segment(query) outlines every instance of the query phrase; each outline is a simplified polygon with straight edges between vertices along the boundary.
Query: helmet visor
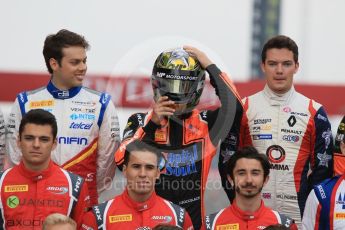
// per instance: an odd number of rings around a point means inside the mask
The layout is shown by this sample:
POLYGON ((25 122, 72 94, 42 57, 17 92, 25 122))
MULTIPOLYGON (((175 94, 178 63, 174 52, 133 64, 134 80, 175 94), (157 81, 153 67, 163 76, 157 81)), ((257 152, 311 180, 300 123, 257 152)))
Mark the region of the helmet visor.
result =
POLYGON ((189 71, 177 70, 157 69, 156 75, 152 77, 152 84, 154 88, 159 92, 160 96, 168 96, 170 100, 174 101, 175 103, 182 104, 187 104, 190 100, 193 94, 199 87, 203 87, 202 82, 204 75, 204 71, 189 71))

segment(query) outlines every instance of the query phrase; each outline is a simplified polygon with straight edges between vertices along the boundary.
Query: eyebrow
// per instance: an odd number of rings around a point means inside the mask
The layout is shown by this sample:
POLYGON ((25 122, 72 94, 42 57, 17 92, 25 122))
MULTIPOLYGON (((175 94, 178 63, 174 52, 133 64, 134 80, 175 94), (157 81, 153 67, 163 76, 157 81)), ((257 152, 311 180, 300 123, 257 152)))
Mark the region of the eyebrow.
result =
MULTIPOLYGON (((253 169, 248 171, 252 172, 261 172, 264 170, 258 169, 253 169)), ((248 170, 244 169, 240 169, 236 170, 236 172, 245 172, 248 170)))
POLYGON ((37 136, 29 134, 24 134, 23 137, 32 137, 45 138, 52 138, 49 136, 44 136, 46 135, 41 136, 37 136))
POLYGON ((138 163, 133 163, 130 165, 135 165, 146 166, 150 166, 157 167, 157 165, 152 164, 138 163))

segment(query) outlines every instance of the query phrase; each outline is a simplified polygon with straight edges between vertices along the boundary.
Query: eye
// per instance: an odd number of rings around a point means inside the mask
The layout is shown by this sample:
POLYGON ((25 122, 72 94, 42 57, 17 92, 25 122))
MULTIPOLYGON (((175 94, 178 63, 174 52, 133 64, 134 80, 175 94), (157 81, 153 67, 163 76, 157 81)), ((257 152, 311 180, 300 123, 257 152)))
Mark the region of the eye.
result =
POLYGON ((80 61, 76 60, 73 60, 70 62, 72 66, 73 64, 74 66, 79 64, 80 61))
POLYGON ((27 141, 31 140, 35 139, 31 136, 24 136, 24 140, 29 140, 27 141))
POLYGON ((257 175, 261 175, 261 171, 257 170, 256 171, 252 171, 252 175, 259 176, 257 175))
POLYGON ((245 175, 245 172, 243 171, 239 171, 238 170, 237 175, 241 176, 245 175))
POLYGON ((45 143, 50 141, 50 138, 46 137, 41 137, 40 140, 41 142, 45 142, 45 143))
POLYGON ((139 167, 140 169, 140 165, 138 164, 132 164, 132 168, 138 169, 139 167))
POLYGON ((151 170, 155 169, 155 166, 153 165, 148 165, 147 164, 146 169, 151 170))

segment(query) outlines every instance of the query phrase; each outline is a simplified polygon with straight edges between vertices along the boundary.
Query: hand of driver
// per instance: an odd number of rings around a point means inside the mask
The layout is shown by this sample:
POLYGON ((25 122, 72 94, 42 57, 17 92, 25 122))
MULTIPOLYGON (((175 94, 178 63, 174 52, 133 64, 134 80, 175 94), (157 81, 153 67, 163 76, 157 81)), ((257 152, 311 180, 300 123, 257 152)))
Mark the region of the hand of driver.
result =
POLYGON ((153 107, 153 114, 151 119, 155 124, 159 125, 160 123, 164 118, 164 117, 171 116, 172 116, 175 111, 174 106, 175 103, 166 96, 161 96, 155 103, 153 107))

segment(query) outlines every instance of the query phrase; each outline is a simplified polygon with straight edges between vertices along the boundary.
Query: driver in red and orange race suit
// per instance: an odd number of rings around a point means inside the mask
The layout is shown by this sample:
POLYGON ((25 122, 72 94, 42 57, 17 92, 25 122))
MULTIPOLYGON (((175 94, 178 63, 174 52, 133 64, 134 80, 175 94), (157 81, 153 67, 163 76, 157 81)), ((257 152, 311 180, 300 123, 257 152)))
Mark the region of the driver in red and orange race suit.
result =
POLYGON ((237 149, 241 117, 243 109, 237 92, 231 81, 225 73, 220 71, 203 52, 193 47, 185 46, 182 48, 170 50, 161 53, 155 61, 151 81, 154 93, 154 102, 153 109, 146 113, 136 113, 131 116, 124 131, 123 141, 115 156, 116 163, 121 169, 123 162, 126 145, 136 139, 146 142, 154 142, 163 154, 160 165, 163 170, 159 180, 157 180, 155 191, 158 195, 186 209, 190 215, 195 229, 200 229, 202 222, 202 218, 205 214, 204 201, 204 193, 207 179, 212 159, 216 154, 217 146, 221 142, 218 164, 223 186, 230 200, 234 193, 227 184, 226 175, 224 164, 237 149), (211 85, 215 88, 216 93, 220 100, 221 106, 214 110, 208 110, 200 111, 196 109, 205 84, 205 69, 208 73, 211 85))

